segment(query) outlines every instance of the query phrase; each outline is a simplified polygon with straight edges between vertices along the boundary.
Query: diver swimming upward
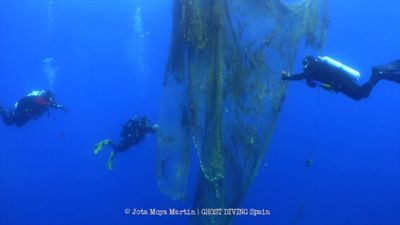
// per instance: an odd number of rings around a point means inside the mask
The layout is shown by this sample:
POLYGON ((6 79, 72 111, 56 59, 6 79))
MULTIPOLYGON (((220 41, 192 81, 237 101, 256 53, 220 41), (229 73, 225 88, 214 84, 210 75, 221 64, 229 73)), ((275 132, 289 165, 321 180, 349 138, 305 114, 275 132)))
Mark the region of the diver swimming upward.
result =
POLYGON ((372 68, 372 73, 368 81, 364 85, 360 85, 356 82, 360 78, 360 73, 328 57, 317 57, 307 56, 303 61, 304 70, 303 73, 293 75, 289 72, 282 71, 282 80, 305 80, 310 87, 316 87, 318 83, 324 89, 338 93, 338 91, 355 100, 359 100, 370 97, 369 96, 375 85, 381 80, 389 80, 400 84, 400 60, 398 60, 388 64, 372 68))
POLYGON ((112 151, 109 158, 107 165, 108 169, 111 170, 113 165, 113 160, 116 154, 119 153, 126 152, 132 146, 139 144, 146 137, 151 133, 155 133, 158 127, 158 124, 153 125, 152 126, 150 122, 147 117, 134 117, 128 121, 125 125, 122 125, 122 130, 120 135, 122 139, 121 139, 119 143, 117 144, 108 139, 101 141, 95 145, 94 153, 97 155, 104 147, 108 145, 112 147, 112 151))
POLYGON ((56 103, 54 94, 50 91, 41 90, 37 90, 29 94, 18 101, 12 109, 8 110, 3 109, 0 105, 0 115, 4 123, 8 126, 15 125, 18 127, 25 125, 28 121, 33 119, 37 119, 42 116, 43 113, 48 112, 51 108, 67 112, 69 111, 61 105, 56 103))

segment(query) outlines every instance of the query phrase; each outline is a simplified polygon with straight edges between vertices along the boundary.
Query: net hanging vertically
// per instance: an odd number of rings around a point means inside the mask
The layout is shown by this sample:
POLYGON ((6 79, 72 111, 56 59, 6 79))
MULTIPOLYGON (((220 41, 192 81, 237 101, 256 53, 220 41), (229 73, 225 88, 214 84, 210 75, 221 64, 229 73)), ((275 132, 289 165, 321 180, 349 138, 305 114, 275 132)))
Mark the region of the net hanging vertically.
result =
MULTIPOLYGON (((304 41, 308 47, 321 48, 325 39, 328 21, 326 15, 326 0, 305 0, 295 4, 287 5, 278 0, 175 0, 173 10, 173 30, 169 60, 166 71, 160 117, 160 123, 156 168, 159 187, 165 194, 175 199, 185 199, 187 195, 187 187, 192 148, 197 152, 201 168, 195 196, 194 208, 233 208, 239 206, 256 174, 268 146, 287 88, 285 82, 281 81, 280 71, 292 69, 300 44, 304 41)), ((191 224, 230 224, 232 217, 192 217, 191 224)))

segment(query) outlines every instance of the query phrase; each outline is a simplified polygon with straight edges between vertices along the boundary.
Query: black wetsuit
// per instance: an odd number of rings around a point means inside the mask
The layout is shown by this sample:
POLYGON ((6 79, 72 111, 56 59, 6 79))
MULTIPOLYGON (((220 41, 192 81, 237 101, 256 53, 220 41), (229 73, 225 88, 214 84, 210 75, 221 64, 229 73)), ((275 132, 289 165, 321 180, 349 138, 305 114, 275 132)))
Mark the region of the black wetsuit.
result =
POLYGON ((2 118, 4 123, 8 126, 14 125, 14 124, 18 127, 25 125, 29 120, 38 118, 41 116, 51 108, 67 111, 64 107, 56 103, 55 102, 52 97, 46 96, 43 92, 43 95, 33 95, 27 96, 18 101, 18 102, 14 108, 8 111, 7 111, 0 107, 0 115, 2 118))
POLYGON ((149 120, 145 117, 139 117, 141 118, 136 118, 129 120, 124 126, 123 124, 123 129, 121 133, 121 140, 118 144, 110 143, 115 153, 127 151, 130 147, 139 143, 149 134, 155 132, 155 128, 151 125, 149 120))
POLYGON ((382 79, 392 80, 400 83, 400 71, 398 68, 400 61, 397 61, 387 65, 373 68, 371 77, 365 84, 359 85, 348 73, 317 58, 313 58, 304 68, 304 72, 300 74, 296 74, 289 76, 283 76, 282 80, 305 80, 309 86, 314 87, 319 83, 325 89, 336 92, 340 92, 355 100, 360 100, 369 96, 374 86, 382 79), (391 66, 391 69, 385 69, 391 66))

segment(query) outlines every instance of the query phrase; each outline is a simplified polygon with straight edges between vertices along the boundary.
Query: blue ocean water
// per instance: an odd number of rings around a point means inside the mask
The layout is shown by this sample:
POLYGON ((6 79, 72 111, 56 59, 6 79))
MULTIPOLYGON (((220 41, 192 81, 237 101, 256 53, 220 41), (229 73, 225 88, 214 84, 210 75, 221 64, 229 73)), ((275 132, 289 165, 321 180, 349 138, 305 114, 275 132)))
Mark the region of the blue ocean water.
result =
MULTIPOLYGON (((153 121, 157 121, 162 93, 162 83, 170 42, 172 23, 171 0, 158 1, 120 0, 18 0, 0 2, 0 105, 10 107, 21 97, 35 89, 53 89, 59 102, 71 109, 69 114, 52 111, 50 117, 45 116, 20 128, 0 126, 0 225, 61 225, 188 224, 189 217, 162 217, 128 216, 124 214, 124 208, 191 208, 191 200, 184 202, 172 201, 159 192, 155 177, 156 137, 151 137, 130 151, 116 158, 114 169, 110 172, 105 167, 108 154, 93 155, 93 145, 104 138, 119 139, 120 125, 134 115, 146 115, 153 121)), ((340 94, 330 93, 321 89, 311 89, 302 82, 291 84, 265 161, 242 206, 246 208, 270 209, 271 217, 237 217, 234 224, 377 225, 400 225, 400 119, 400 89, 398 84, 382 81, 377 85, 368 99, 356 102, 340 94), (305 165, 311 158, 313 162, 311 167, 305 165)), ((400 58, 400 2, 396 0, 362 1, 331 0, 329 4, 330 27, 326 46, 320 54, 331 56, 359 70, 363 75, 361 83, 367 80, 372 66, 383 64, 400 58)), ((300 70, 301 59, 307 51, 299 55, 297 70, 300 70)))

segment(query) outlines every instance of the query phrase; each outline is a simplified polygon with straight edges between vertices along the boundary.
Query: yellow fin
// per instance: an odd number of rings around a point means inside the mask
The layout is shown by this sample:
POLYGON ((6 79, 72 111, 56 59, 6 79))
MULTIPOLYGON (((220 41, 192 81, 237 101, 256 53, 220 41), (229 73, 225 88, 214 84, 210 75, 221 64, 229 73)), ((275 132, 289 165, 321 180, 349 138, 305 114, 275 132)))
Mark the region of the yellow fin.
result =
POLYGON ((109 157, 107 164, 108 169, 111 170, 112 170, 113 164, 113 160, 115 155, 114 151, 112 151, 109 157))
POLYGON ((95 145, 94 151, 94 155, 95 153, 96 155, 102 150, 104 146, 109 144, 111 141, 108 139, 101 141, 95 145))

